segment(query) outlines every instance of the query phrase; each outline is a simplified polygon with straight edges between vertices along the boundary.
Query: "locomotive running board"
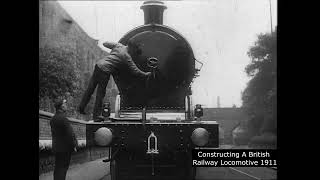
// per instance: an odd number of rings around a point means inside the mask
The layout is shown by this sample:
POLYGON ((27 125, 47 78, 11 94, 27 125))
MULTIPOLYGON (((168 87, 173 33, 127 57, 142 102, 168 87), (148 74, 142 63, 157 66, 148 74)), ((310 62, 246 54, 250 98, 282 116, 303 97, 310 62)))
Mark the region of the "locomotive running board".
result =
MULTIPOLYGON (((185 113, 169 112, 162 113, 158 112, 149 113, 146 113, 146 120, 148 121, 152 120, 150 121, 184 121, 185 119, 185 113)), ((126 113, 121 113, 119 118, 111 117, 109 117, 113 120, 118 121, 141 121, 142 119, 142 113, 140 112, 124 112, 126 113)))

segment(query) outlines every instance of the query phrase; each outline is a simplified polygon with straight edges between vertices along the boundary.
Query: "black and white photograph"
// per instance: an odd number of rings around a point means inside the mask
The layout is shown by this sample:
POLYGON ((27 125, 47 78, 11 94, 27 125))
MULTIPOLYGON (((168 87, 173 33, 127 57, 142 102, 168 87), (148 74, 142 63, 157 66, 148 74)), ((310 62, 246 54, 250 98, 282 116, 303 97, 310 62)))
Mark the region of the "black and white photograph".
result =
POLYGON ((137 0, 133 1, 97 0, 39 0, 39 180, 224 180, 235 179, 276 180, 279 163, 277 159, 277 83, 277 34, 278 0, 137 0))

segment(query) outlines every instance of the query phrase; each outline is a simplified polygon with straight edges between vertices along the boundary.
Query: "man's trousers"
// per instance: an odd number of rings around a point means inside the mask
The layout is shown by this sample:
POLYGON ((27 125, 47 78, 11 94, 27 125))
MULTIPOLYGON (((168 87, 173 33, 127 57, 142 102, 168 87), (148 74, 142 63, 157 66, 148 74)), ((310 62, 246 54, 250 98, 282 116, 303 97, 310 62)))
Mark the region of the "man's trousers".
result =
POLYGON ((66 178, 67 170, 68 170, 71 158, 71 152, 58 152, 60 153, 55 153, 55 159, 54 176, 54 180, 65 180, 66 178))
POLYGON ((93 75, 91 76, 88 87, 85 92, 80 103, 80 104, 79 108, 84 110, 90 100, 91 97, 93 93, 97 86, 98 86, 96 94, 96 98, 93 113, 93 117, 94 119, 99 116, 100 116, 102 112, 102 108, 103 100, 105 96, 106 92, 106 88, 110 77, 110 74, 103 71, 96 65, 94 69, 93 75))

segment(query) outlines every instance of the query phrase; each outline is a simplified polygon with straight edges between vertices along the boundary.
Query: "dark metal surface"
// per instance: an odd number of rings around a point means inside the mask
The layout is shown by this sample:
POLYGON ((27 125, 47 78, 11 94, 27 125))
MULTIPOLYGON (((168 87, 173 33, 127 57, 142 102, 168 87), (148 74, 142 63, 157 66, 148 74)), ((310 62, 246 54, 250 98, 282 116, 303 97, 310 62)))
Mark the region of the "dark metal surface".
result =
POLYGON ((131 152, 127 151, 122 151, 115 161, 117 165, 117 169, 115 171, 117 178, 121 180, 143 179, 147 180, 166 179, 178 180, 177 179, 185 180, 190 179, 195 176, 192 171, 193 167, 191 167, 191 156, 186 152, 178 152, 170 158, 163 159, 165 158, 155 155, 149 155, 141 156, 141 154, 135 154, 131 152))
POLYGON ((195 60, 191 46, 188 43, 181 35, 169 27, 162 25, 152 24, 154 25, 144 25, 136 28, 129 32, 121 38, 119 42, 126 45, 130 39, 136 43, 141 44, 142 54, 136 57, 133 57, 133 60, 141 70, 150 72, 154 70, 147 65, 150 58, 156 58, 158 62, 158 66, 155 72, 155 78, 149 78, 148 80, 135 78, 129 75, 128 72, 122 72, 114 77, 121 96, 121 109, 141 109, 146 105, 148 109, 159 109, 162 107, 169 107, 173 109, 185 109, 185 96, 191 94, 190 84, 195 76, 195 60))
POLYGON ((209 143, 204 147, 211 147, 216 148, 219 146, 218 137, 218 123, 208 123, 204 124, 194 123, 152 123, 146 123, 143 127, 143 124, 138 122, 117 122, 113 123, 88 123, 86 128, 87 138, 87 146, 94 146, 94 132, 98 130, 99 128, 104 127, 110 128, 113 134, 113 139, 110 147, 116 148, 120 148, 134 151, 144 149, 147 151, 147 139, 151 132, 152 131, 157 136, 158 140, 159 151, 170 150, 180 150, 191 149, 195 147, 192 142, 191 137, 193 130, 197 128, 205 128, 209 133, 209 143))
POLYGON ((142 9, 144 12, 144 16, 145 24, 162 24, 163 22, 163 11, 167 8, 164 4, 163 2, 155 0, 156 1, 149 0, 151 1, 145 1, 141 7, 139 8, 142 9))
MULTIPOLYGON (((218 137, 218 124, 214 121, 202 124, 188 121, 190 122, 150 123, 151 122, 143 124, 139 122, 121 122, 99 123, 88 123, 86 128, 87 132, 87 146, 92 147, 96 146, 94 140, 94 132, 103 127, 110 128, 113 134, 113 139, 110 146, 112 149, 112 156, 114 161, 112 167, 112 176, 115 176, 122 180, 127 179, 191 179, 195 176, 193 169, 191 166, 191 151, 195 146, 192 142, 191 137, 193 130, 197 128, 206 128, 210 134, 210 138, 208 143, 205 147, 217 148, 219 146, 218 137), (148 137, 153 133, 157 139, 157 148, 159 153, 153 154, 147 153, 148 147, 148 137), (118 154, 114 155, 115 151, 118 154)), ((154 141, 150 143, 155 143, 154 141)))

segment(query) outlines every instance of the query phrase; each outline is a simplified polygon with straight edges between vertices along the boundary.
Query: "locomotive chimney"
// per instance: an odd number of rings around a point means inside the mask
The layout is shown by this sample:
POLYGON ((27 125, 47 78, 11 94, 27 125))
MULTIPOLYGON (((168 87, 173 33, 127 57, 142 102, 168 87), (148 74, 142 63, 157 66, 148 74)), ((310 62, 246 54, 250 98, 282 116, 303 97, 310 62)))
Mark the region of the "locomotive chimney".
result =
POLYGON ((145 1, 141 7, 139 8, 142 9, 144 12, 144 17, 145 25, 148 24, 163 24, 163 13, 166 8, 167 8, 164 4, 163 2, 156 0, 148 0, 150 1, 145 1))

